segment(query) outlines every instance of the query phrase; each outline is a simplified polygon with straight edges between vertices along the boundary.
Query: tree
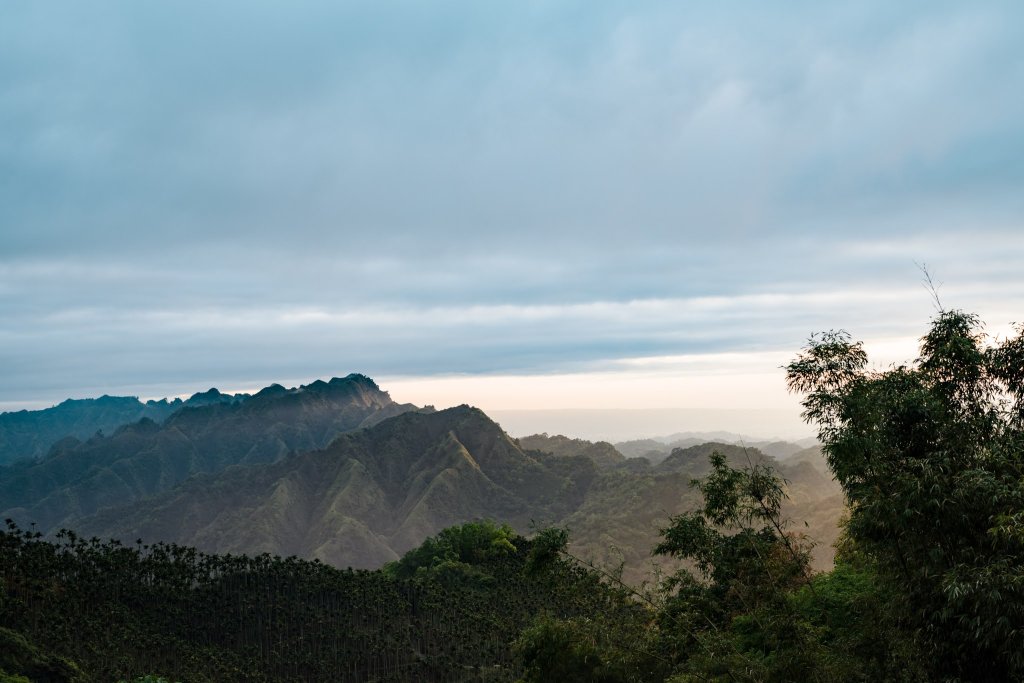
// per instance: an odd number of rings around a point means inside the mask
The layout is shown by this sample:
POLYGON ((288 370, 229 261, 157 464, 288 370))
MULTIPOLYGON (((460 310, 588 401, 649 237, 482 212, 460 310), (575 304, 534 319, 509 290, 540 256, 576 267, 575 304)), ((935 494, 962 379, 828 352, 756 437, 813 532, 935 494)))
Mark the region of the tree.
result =
POLYGON ((45 681, 49 683, 79 683, 85 679, 78 667, 71 661, 41 649, 21 634, 4 627, 0 627, 0 683, 27 683, 31 681, 45 681))
POLYGON ((385 573, 400 579, 417 578, 435 580, 450 586, 465 585, 487 585, 492 582, 492 577, 478 566, 489 560, 516 551, 512 541, 516 536, 513 529, 506 524, 499 525, 487 520, 446 528, 435 536, 427 539, 419 546, 409 551, 400 559, 385 566, 385 573))
POLYGON ((524 663, 523 683, 625 683, 631 679, 623 672, 607 662, 608 655, 613 649, 607 639, 607 626, 585 618, 559 620, 543 615, 521 633, 515 645, 517 651, 524 663))
POLYGON ((824 452, 848 500, 849 516, 845 531, 849 542, 874 568, 884 590, 894 597, 888 611, 904 637, 915 642, 931 662, 934 679, 970 681, 1020 680, 1024 675, 1024 365, 1024 327, 1018 328, 1016 337, 990 344, 976 316, 959 311, 940 311, 921 342, 920 357, 912 363, 883 370, 870 369, 864 348, 843 331, 816 336, 786 369, 790 389, 803 394, 804 419, 817 424, 824 452))
POLYGON ((666 650, 682 662, 677 680, 826 680, 818 672, 823 661, 819 646, 791 599, 794 592, 810 584, 809 543, 787 530, 780 509, 785 498, 784 483, 766 464, 758 462, 739 469, 730 466, 724 456, 717 452, 710 455, 711 473, 704 479, 690 482, 703 493, 704 507, 672 518, 654 552, 690 560, 698 573, 683 570, 670 582, 675 592, 667 601, 659 619, 666 650))

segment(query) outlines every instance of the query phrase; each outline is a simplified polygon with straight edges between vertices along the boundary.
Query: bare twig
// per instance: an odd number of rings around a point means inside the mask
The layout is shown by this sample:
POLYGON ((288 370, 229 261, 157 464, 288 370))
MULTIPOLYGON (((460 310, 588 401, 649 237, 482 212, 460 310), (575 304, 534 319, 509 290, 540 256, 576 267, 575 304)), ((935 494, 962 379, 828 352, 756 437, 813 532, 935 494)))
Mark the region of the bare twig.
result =
POLYGON ((922 285, 929 293, 933 301, 934 306, 939 314, 946 312, 940 299, 938 290, 942 287, 942 283, 936 284, 925 262, 919 263, 914 263, 923 274, 922 285))

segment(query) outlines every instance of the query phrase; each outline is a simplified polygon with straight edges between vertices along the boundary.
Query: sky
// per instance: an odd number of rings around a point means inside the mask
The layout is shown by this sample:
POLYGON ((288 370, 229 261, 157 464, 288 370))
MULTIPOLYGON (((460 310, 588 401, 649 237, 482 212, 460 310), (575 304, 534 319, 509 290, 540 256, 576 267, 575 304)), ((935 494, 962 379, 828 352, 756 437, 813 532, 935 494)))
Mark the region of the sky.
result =
POLYGON ((910 360, 935 308, 918 266, 925 263, 938 285, 942 306, 977 312, 994 335, 1009 334, 1024 308, 1024 5, 1018 2, 563 2, 261 1, 179 2, 9 0, 0 10, 0 410, 46 407, 67 398, 103 395, 174 396, 208 388, 252 390, 273 382, 293 385, 358 371, 372 377, 397 400, 440 406, 469 403, 512 419, 520 432, 574 410, 576 435, 598 438, 720 428, 766 436, 809 434, 781 370, 814 332, 842 328, 866 342, 876 364, 910 360))

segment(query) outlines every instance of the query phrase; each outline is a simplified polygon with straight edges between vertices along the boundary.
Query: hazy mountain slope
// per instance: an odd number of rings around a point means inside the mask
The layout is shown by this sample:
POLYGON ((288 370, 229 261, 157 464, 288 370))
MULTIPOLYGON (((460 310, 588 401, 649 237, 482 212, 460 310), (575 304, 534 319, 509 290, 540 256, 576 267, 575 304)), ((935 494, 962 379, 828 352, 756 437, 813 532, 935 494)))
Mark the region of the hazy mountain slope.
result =
MULTIPOLYGON (((610 568, 624 563, 624 578, 635 583, 649 577, 653 566, 668 572, 677 565, 662 558, 651 558, 650 551, 660 540, 659 531, 668 524, 669 518, 691 509, 700 503, 700 495, 689 486, 691 479, 705 476, 710 470, 708 457, 714 452, 722 453, 733 467, 742 467, 758 464, 770 466, 787 481, 787 491, 791 498, 785 508, 785 515, 801 524, 793 529, 818 541, 814 554, 815 567, 828 568, 832 561, 832 545, 838 534, 836 523, 842 513, 843 501, 838 484, 802 459, 782 462, 757 448, 719 442, 706 442, 674 448, 655 465, 642 458, 621 459, 608 466, 594 481, 581 505, 560 522, 571 529, 571 550, 579 556, 610 568)), ((562 436, 535 435, 518 439, 522 446, 550 452, 585 455, 598 444, 562 436)), ((800 446, 786 442, 766 442, 768 447, 777 452, 789 453, 800 446)), ((659 442, 652 440, 626 442, 637 451, 659 442)), ((685 438, 673 443, 688 443, 685 438)))
POLYGON ((623 469, 606 472, 594 483, 582 505, 561 521, 570 531, 570 551, 579 557, 607 569, 613 569, 622 564, 624 580, 636 584, 651 578, 652 566, 670 570, 679 565, 661 558, 652 558, 651 551, 660 540, 659 530, 668 524, 669 517, 694 508, 700 501, 699 494, 689 487, 690 477, 684 473, 654 473, 649 467, 646 471, 632 472, 623 469))
POLYGON ((617 443, 613 446, 627 457, 644 457, 657 465, 676 449, 683 449, 707 443, 720 443, 755 449, 778 460, 782 461, 807 448, 807 442, 813 443, 814 439, 795 442, 778 440, 768 441, 752 439, 741 435, 724 432, 694 433, 685 432, 654 439, 641 439, 617 443))
POLYGON ((618 442, 612 445, 627 458, 648 457, 648 454, 664 452, 665 456, 669 450, 665 444, 654 439, 636 439, 628 441, 618 442))
POLYGON ((44 460, 0 468, 0 516, 11 517, 23 524, 35 523, 42 532, 112 505, 119 505, 167 490, 194 474, 217 472, 232 465, 275 462, 292 451, 305 451, 324 447, 339 434, 416 408, 396 403, 370 379, 358 374, 328 382, 318 381, 293 390, 274 385, 235 403, 219 403, 179 409, 161 425, 147 419, 123 427, 109 437, 94 437, 82 443, 70 438, 60 442, 44 460))
MULTIPOLYGON (((732 466, 741 467, 760 464, 770 466, 784 481, 789 500, 783 505, 783 513, 793 524, 792 531, 806 534, 817 543, 813 555, 813 563, 816 569, 826 569, 831 567, 834 553, 832 545, 838 536, 838 522, 843 513, 845 503, 839 486, 826 467, 823 471, 806 458, 790 458, 780 462, 755 448, 719 443, 708 443, 697 446, 674 450, 667 459, 656 467, 656 471, 672 471, 689 472, 698 477, 703 477, 709 472, 708 457, 714 450, 724 455, 732 466)), ((807 449, 809 458, 813 449, 807 449)))
POLYGON ((122 508, 108 510, 74 524, 83 533, 131 540, 137 537, 186 543, 217 552, 269 552, 321 559, 339 566, 374 567, 399 555, 447 526, 479 518, 497 519, 525 531, 533 519, 562 519, 581 502, 595 466, 585 459, 550 458, 546 463, 525 454, 498 426, 478 410, 463 406, 429 414, 407 413, 364 430, 339 436, 327 449, 295 455, 273 464, 234 467, 216 475, 196 478, 163 495, 122 508))
POLYGON ((733 467, 751 466, 759 464, 766 464, 777 468, 777 464, 774 459, 755 448, 751 448, 720 442, 708 442, 697 445, 681 448, 675 448, 662 462, 655 466, 655 471, 662 472, 686 472, 699 477, 710 471, 709 457, 714 451, 722 454, 733 467))
POLYGON ((813 560, 816 568, 823 569, 831 567, 833 554, 832 545, 838 534, 837 523, 843 511, 843 499, 837 484, 806 463, 798 463, 794 466, 779 462, 757 449, 722 443, 711 442, 685 448, 677 448, 656 466, 638 458, 627 460, 616 468, 602 473, 590 488, 583 504, 564 519, 563 523, 570 529, 571 550, 579 556, 609 567, 623 563, 624 579, 634 583, 650 578, 653 566, 668 572, 679 565, 664 558, 651 558, 650 551, 660 540, 660 529, 668 525, 670 517, 692 509, 701 503, 700 493, 690 486, 690 481, 707 475, 710 470, 708 459, 713 452, 720 452, 735 467, 759 464, 770 466, 787 481, 786 489, 791 498, 784 507, 784 515, 794 522, 792 530, 809 536, 817 541, 813 560))
MULTIPOLYGON (((635 583, 649 577, 652 566, 668 572, 677 565, 662 558, 651 558, 650 551, 660 540, 659 531, 668 524, 670 517, 691 509, 700 502, 700 495, 688 485, 692 479, 705 476, 709 471, 709 456, 716 451, 726 456, 731 465, 738 467, 759 464, 770 466, 787 481, 787 490, 791 498, 784 510, 791 520, 808 523, 793 530, 809 535, 818 542, 814 555, 815 567, 826 568, 832 563, 832 545, 838 534, 836 523, 842 513, 843 500, 838 485, 802 459, 781 462, 758 448, 718 442, 689 445, 685 438, 675 442, 688 445, 674 448, 653 465, 643 458, 620 459, 593 481, 581 506, 560 521, 571 529, 571 549, 579 556, 610 568, 624 563, 624 578, 635 583)), ((584 455, 598 444, 562 436, 535 435, 518 439, 522 446, 542 450, 584 455)), ((775 452, 790 453, 799 446, 785 442, 765 442, 775 452)), ((660 442, 651 440, 625 442, 635 453, 660 442)))
POLYGON ((561 456, 580 456, 588 458, 600 467, 608 467, 622 462, 626 458, 613 445, 605 441, 593 442, 581 439, 575 439, 561 435, 550 436, 546 433, 520 437, 518 441, 521 447, 526 450, 535 450, 561 456))
POLYGON ((793 465, 803 462, 808 463, 824 475, 831 478, 832 474, 824 455, 820 444, 800 450, 785 460, 786 463, 793 465))
POLYGON ((801 445, 793 442, 777 440, 775 441, 754 441, 739 444, 755 448, 779 461, 785 460, 805 448, 801 445))
POLYGON ((111 433, 121 426, 146 418, 160 423, 182 407, 240 400, 243 396, 225 395, 213 389, 207 392, 195 394, 186 401, 179 399, 142 402, 135 397, 102 396, 94 399, 68 399, 53 407, 41 410, 0 413, 0 466, 24 459, 36 459, 45 456, 55 443, 67 437, 87 440, 98 432, 111 433))

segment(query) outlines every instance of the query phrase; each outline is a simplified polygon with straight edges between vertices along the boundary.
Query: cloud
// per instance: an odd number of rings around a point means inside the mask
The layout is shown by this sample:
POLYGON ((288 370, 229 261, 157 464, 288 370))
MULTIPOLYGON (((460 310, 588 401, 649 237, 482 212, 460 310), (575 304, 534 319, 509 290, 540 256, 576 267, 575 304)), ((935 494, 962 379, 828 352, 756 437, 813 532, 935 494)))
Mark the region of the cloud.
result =
POLYGON ((305 378, 356 370, 398 377, 466 374, 527 376, 636 370, 625 359, 792 350, 813 330, 841 326, 874 338, 909 338, 921 331, 931 309, 913 262, 931 264, 951 302, 1006 322, 1020 306, 1024 249, 1024 134, 1024 12, 1014 3, 703 4, 362 2, 140 4, 126 1, 86 7, 41 2, 9 4, 0 12, 0 360, 8 369, 0 401, 36 401, 115 386, 143 393, 279 377, 305 378))

